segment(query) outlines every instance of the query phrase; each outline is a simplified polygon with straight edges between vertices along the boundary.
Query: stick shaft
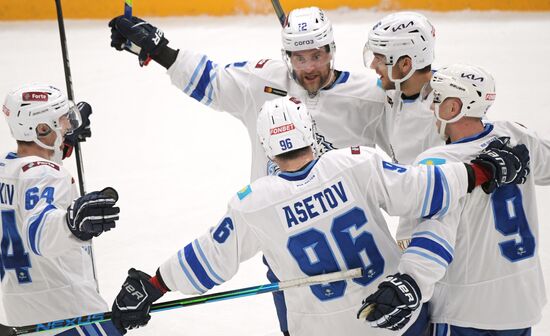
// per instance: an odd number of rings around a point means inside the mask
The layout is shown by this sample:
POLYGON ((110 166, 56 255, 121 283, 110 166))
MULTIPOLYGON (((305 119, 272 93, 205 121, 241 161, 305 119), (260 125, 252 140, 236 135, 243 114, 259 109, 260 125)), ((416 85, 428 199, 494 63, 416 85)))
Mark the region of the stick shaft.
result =
POLYGON ((277 16, 279 21, 282 27, 283 26, 284 27, 286 20, 286 15, 281 5, 279 0, 271 0, 272 4, 277 16))
MULTIPOLYGON (((363 275, 361 268, 313 276, 305 278, 272 283, 256 286, 237 289, 229 291, 191 297, 158 303, 152 305, 150 311, 157 312, 196 305, 267 293, 279 291, 291 288, 301 287, 353 278, 357 278, 363 275)), ((112 312, 104 312, 95 314, 82 316, 39 324, 17 327, 11 327, 0 325, 0 336, 9 336, 26 334, 36 332, 56 329, 70 326, 85 325, 102 322, 111 319, 112 312)))

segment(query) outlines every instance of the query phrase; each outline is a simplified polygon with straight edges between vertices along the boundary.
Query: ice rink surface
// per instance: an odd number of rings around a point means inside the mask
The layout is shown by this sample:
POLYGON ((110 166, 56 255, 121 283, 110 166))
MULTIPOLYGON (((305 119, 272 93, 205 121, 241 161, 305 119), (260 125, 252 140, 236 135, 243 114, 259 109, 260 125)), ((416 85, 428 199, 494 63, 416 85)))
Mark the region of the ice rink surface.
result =
MULTIPOLYGON (((110 305, 131 266, 153 274, 161 262, 218 221, 224 213, 227 200, 248 182, 250 161, 248 137, 242 124, 228 114, 215 112, 201 105, 172 86, 163 68, 156 64, 141 69, 135 56, 111 49, 107 21, 68 21, 66 25, 70 58, 76 99, 88 101, 93 107, 93 136, 83 147, 87 191, 93 191, 108 186, 116 187, 120 195, 121 218, 116 229, 96 239, 94 245, 101 292, 110 305)), ((458 62, 482 65, 494 74, 497 84, 497 99, 489 113, 490 118, 517 121, 550 138, 549 78, 550 70, 547 61, 550 54, 550 13, 457 12, 444 14, 427 12, 437 34, 435 67, 458 62)), ((163 29, 172 47, 203 52, 218 64, 280 57, 280 30, 275 14, 264 16, 149 18, 152 23, 163 29)), ((135 335, 278 335, 278 326, 270 294, 153 314, 149 326, 129 333, 135 335)), ((2 100, 9 89, 30 82, 47 82, 66 89, 56 21, 36 22, 0 22, 0 95, 2 100)), ((367 32, 385 12, 340 10, 327 13, 333 22, 337 47, 336 64, 339 70, 363 71, 362 52, 367 32)), ((550 281, 550 188, 540 187, 538 191, 540 230, 538 245, 548 285, 550 281)), ((214 290, 218 291, 266 283, 265 267, 257 257, 243 264, 238 274, 229 282, 214 290)), ((0 153, 16 149, 6 124, 2 121, 0 125, 0 153)), ((534 336, 550 335, 550 307, 546 306, 542 320, 534 329, 534 336)), ((183 295, 170 293, 163 300, 175 299, 183 295)), ((67 165, 76 174, 72 159, 67 165)), ((397 220, 391 217, 390 222, 394 230, 397 220)))

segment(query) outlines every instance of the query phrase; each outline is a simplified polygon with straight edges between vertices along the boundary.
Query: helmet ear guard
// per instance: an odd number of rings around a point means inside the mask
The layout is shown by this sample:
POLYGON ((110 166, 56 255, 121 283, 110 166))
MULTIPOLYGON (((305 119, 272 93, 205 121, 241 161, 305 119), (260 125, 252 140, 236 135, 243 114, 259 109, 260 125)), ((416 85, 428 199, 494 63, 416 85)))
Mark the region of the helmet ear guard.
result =
POLYGON ((257 134, 268 158, 273 159, 275 156, 306 147, 311 146, 315 154, 316 153, 314 126, 310 115, 305 105, 296 98, 287 96, 265 102, 260 110, 257 122, 257 134))

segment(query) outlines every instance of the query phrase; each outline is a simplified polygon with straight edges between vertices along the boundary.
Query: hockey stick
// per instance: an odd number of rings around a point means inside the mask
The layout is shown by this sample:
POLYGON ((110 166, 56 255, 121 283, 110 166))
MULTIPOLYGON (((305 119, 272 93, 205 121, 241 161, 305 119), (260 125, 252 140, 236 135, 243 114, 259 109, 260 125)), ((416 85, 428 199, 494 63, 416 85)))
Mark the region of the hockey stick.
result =
MULTIPOLYGON (((70 101, 74 102, 74 95, 70 65, 68 54, 67 43, 64 24, 64 20, 62 11, 61 0, 55 0, 59 30, 63 62, 68 98, 70 101)), ((82 154, 80 146, 80 141, 85 141, 85 139, 77 139, 74 145, 74 152, 76 163, 80 194, 82 196, 86 194, 85 187, 83 164, 82 154)), ((92 264, 92 269, 97 291, 99 291, 99 285, 96 273, 94 260, 93 245, 90 243, 90 253, 92 264)))
MULTIPOLYGON (((124 17, 131 20, 133 8, 133 1, 131 0, 125 0, 124 11, 124 17)), ((127 40, 126 42, 126 46, 129 50, 131 48, 132 44, 130 40, 127 40)))
POLYGON ((282 26, 284 27, 286 20, 286 15, 281 5, 279 0, 271 0, 273 7, 281 25, 282 26))
MULTIPOLYGON (((62 9, 61 4, 61 0, 55 0, 59 30, 63 62, 66 83, 68 99, 74 102, 74 96, 70 66, 68 55, 67 44, 62 9)), ((74 147, 77 170, 79 185, 80 195, 86 195, 85 187, 84 174, 82 160, 83 162, 82 155, 79 140, 75 143, 74 147)))
MULTIPOLYGON (((197 296, 170 301, 153 304, 150 310, 152 312, 156 312, 213 302, 232 299, 260 294, 285 290, 287 289, 337 281, 352 278, 357 278, 363 276, 363 268, 357 268, 355 269, 313 276, 305 278, 291 280, 238 289, 211 294, 197 296)), ((68 327, 73 327, 95 323, 99 323, 111 319, 112 312, 105 312, 77 317, 31 325, 16 327, 5 326, 0 324, 0 336, 12 336, 25 334, 68 327)))

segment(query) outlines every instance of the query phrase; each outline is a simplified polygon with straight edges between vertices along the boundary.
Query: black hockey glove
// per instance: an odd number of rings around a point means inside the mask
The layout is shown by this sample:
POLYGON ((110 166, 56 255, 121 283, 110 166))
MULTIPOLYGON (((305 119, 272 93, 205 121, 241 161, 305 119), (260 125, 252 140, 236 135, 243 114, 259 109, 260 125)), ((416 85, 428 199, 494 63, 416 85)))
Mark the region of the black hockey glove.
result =
POLYGON ((81 240, 85 241, 98 236, 103 232, 108 231, 115 227, 115 221, 119 219, 120 208, 114 206, 118 199, 118 195, 115 189, 108 187, 100 191, 91 192, 74 200, 67 210, 66 219, 69 228, 74 235, 81 240))
POLYGON ((137 55, 140 66, 147 65, 151 59, 158 55, 167 45, 169 41, 164 37, 164 33, 159 29, 153 26, 147 22, 137 17, 132 17, 129 19, 123 16, 117 16, 108 23, 111 30, 111 46, 119 51, 126 50, 137 55), (131 40, 132 44, 130 48, 126 44, 127 40, 131 40))
POLYGON ((65 135, 64 139, 63 154, 63 159, 70 157, 77 142, 85 142, 87 138, 91 137, 90 119, 89 118, 92 113, 92 109, 90 105, 86 102, 80 102, 76 105, 80 112, 82 123, 79 127, 70 133, 65 135))
POLYGON ((112 314, 111 318, 115 327, 124 335, 127 329, 131 329, 146 325, 150 319, 150 306, 163 295, 162 291, 157 288, 150 282, 151 278, 148 274, 131 268, 128 272, 128 276, 114 302, 112 308, 112 314))
POLYGON ((406 274, 397 273, 387 277, 386 280, 380 283, 377 291, 363 300, 363 304, 356 315, 358 319, 365 318, 369 321, 371 326, 377 328, 384 328, 392 330, 398 330, 404 327, 409 321, 413 312, 420 306, 421 298, 421 293, 414 279, 406 274))
POLYGON ((488 194, 492 193, 498 187, 505 184, 520 184, 525 183, 526 178, 530 171, 529 165, 530 161, 529 152, 526 146, 522 144, 511 148, 508 144, 510 139, 509 137, 500 137, 489 144, 472 162, 480 165, 491 171, 493 178, 482 185, 482 189, 488 194))

